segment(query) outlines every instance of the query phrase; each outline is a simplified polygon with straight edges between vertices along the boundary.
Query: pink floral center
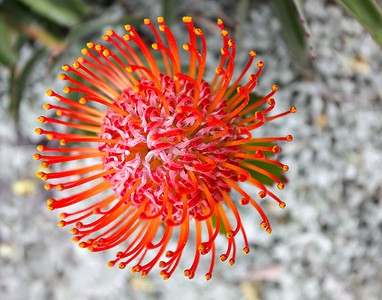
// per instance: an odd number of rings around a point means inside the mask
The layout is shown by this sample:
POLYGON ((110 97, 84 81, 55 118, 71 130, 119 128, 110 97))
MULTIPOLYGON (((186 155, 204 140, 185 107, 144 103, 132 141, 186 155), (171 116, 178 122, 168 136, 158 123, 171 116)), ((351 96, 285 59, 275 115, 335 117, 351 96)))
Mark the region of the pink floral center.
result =
POLYGON ((233 165, 238 165, 240 159, 231 157, 226 154, 239 151, 231 147, 224 147, 224 142, 241 139, 240 134, 240 129, 234 125, 235 117, 226 124, 221 121, 228 113, 224 111, 227 106, 226 100, 221 101, 211 114, 206 113, 208 108, 214 99, 208 83, 203 81, 200 87, 199 104, 197 108, 193 108, 195 86, 185 79, 180 80, 180 92, 176 93, 175 80, 166 75, 159 76, 163 94, 167 100, 170 116, 166 115, 163 103, 155 90, 155 83, 144 78, 139 80, 139 92, 129 88, 124 91, 121 99, 116 99, 115 105, 128 113, 126 117, 113 110, 108 110, 103 125, 104 132, 99 136, 103 139, 117 139, 118 143, 99 143, 99 150, 109 154, 102 159, 106 170, 114 169, 116 172, 105 177, 112 183, 116 194, 122 197, 140 180, 140 184, 132 193, 130 198, 134 206, 139 208, 142 202, 148 199, 146 214, 154 215, 162 210, 164 198, 164 191, 168 186, 168 202, 173 204, 172 213, 166 208, 161 211, 163 221, 170 214, 173 220, 179 220, 183 214, 183 204, 182 197, 186 197, 188 214, 198 218, 204 215, 201 205, 208 206, 202 187, 199 183, 202 178, 216 202, 224 200, 218 189, 229 192, 231 187, 219 177, 229 178, 234 181, 239 181, 237 173, 223 166, 218 162, 228 162, 233 165))

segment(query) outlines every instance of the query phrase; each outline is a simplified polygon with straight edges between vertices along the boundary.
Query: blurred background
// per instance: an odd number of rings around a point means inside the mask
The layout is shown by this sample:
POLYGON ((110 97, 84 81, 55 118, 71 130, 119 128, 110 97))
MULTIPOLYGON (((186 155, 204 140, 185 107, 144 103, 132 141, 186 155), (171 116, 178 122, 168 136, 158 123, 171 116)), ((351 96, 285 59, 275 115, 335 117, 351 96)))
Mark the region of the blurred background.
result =
MULTIPOLYGON (((265 299, 382 299, 382 50, 381 1, 323 0, 164 0, 160 1, 150 0, 0 0, 0 292, 0 300, 47 299, 242 299, 250 300, 265 299), (155 268, 146 279, 130 273, 129 269, 108 268, 107 263, 116 253, 89 253, 71 242, 69 230, 57 228, 58 214, 47 211, 45 202, 49 195, 35 175, 40 166, 31 158, 42 138, 33 133, 39 125, 36 118, 43 113, 42 105, 50 100, 45 95, 45 89, 63 89, 57 77, 63 63, 73 63, 88 40, 96 43, 109 28, 123 33, 123 25, 132 24, 144 37, 143 19, 164 16, 179 41, 185 38, 186 27, 180 19, 185 15, 192 16, 196 25, 206 33, 208 50, 207 77, 213 75, 222 43, 216 20, 221 17, 237 46, 238 59, 237 70, 243 69, 248 59, 248 51, 255 50, 265 66, 256 91, 266 93, 274 83, 279 85, 276 108, 280 113, 296 105, 297 113, 263 126, 259 135, 278 136, 293 134, 294 142, 282 145, 280 160, 289 165, 288 186, 277 194, 288 205, 283 211, 270 202, 265 208, 274 229, 270 236, 258 227, 259 218, 254 210, 246 209, 240 210, 252 250, 248 255, 238 254, 235 266, 217 262, 212 280, 207 283, 199 271, 192 281, 182 275, 189 262, 185 257, 170 280, 164 282, 155 268)), ((217 243, 217 253, 223 253, 225 245, 217 243)), ((190 247, 184 255, 193 257, 194 250, 190 247)))

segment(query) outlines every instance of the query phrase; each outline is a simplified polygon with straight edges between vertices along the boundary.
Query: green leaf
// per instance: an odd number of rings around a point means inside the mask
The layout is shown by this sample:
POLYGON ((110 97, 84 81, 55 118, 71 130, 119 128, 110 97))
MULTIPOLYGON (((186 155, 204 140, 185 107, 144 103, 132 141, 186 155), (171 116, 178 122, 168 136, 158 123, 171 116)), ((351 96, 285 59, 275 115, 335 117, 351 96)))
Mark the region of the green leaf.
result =
POLYGON ((167 25, 171 25, 175 20, 175 19, 177 12, 178 0, 162 0, 162 12, 164 19, 165 17, 166 23, 167 25))
POLYGON ((59 25, 70 27, 80 22, 80 18, 77 13, 59 4, 52 1, 46 0, 18 0, 28 7, 33 11, 43 17, 59 25))
POLYGON ((363 1, 355 0, 335 0, 340 4, 361 23, 370 34, 377 43, 382 46, 382 11, 380 7, 372 0, 361 0, 363 1))
POLYGON ((12 49, 10 41, 9 28, 7 24, 4 19, 1 17, 0 18, 0 63, 5 65, 10 66, 14 65, 17 61, 17 56, 14 50, 12 49))
POLYGON ((304 27, 302 23, 302 13, 297 2, 294 0, 273 0, 275 11, 278 17, 282 27, 282 31, 286 42, 291 53, 295 60, 301 68, 305 70, 309 68, 310 57, 309 52, 309 48, 304 27))

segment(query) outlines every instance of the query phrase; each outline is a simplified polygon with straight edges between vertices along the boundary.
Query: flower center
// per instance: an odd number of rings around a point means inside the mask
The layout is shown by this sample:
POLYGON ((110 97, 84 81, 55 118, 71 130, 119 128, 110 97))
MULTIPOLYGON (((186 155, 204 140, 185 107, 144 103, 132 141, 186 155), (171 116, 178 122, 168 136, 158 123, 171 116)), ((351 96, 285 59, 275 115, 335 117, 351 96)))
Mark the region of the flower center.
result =
POLYGON ((219 190, 230 192, 230 186, 219 177, 238 181, 237 173, 223 166, 225 161, 238 166, 238 158, 230 157, 230 153, 238 151, 232 148, 225 146, 223 142, 240 139, 239 128, 232 124, 234 119, 226 124, 221 121, 228 113, 224 111, 227 106, 225 99, 209 115, 208 108, 214 99, 207 82, 202 81, 199 90, 189 80, 179 79, 179 93, 175 81, 168 76, 160 74, 161 90, 157 89, 154 82, 142 77, 137 88, 124 90, 120 99, 116 99, 115 105, 128 113, 128 117, 109 109, 104 119, 102 139, 116 139, 117 143, 99 143, 99 150, 109 154, 102 159, 106 170, 114 169, 118 171, 105 177, 113 184, 114 192, 122 198, 128 192, 133 205, 139 208, 143 201, 149 200, 145 210, 146 216, 161 214, 164 220, 169 216, 175 221, 180 219, 187 213, 195 217, 204 215, 208 204, 201 181, 205 182, 216 203, 224 200, 219 190), (198 107, 194 108, 193 104, 196 96, 200 99, 198 107), (163 98, 164 96, 170 113, 166 114, 163 98), (171 203, 171 212, 165 202, 171 203))

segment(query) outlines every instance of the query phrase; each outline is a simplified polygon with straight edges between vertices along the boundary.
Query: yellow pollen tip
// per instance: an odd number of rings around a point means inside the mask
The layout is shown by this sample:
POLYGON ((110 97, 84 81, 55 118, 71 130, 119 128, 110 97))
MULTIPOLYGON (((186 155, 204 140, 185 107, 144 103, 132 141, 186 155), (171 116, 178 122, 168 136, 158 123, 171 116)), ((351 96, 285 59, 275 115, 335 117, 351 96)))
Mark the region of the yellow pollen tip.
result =
POLYGON ((84 64, 84 60, 85 61, 83 57, 79 57, 77 60, 78 62, 82 64, 83 62, 84 64))
POLYGON ((35 160, 39 160, 41 157, 41 155, 37 153, 36 152, 33 156, 33 157, 35 160))
POLYGON ((63 146, 67 145, 67 141, 65 139, 61 139, 60 141, 60 145, 63 146))
POLYGON ((278 90, 278 86, 277 85, 273 85, 272 87, 272 91, 275 92, 278 90))
POLYGON ((49 166, 48 162, 47 161, 43 161, 41 164, 41 167, 44 168, 48 168, 49 166))
POLYGON ((223 34, 221 35, 225 37, 228 36, 228 32, 226 30, 222 30, 221 34, 223 34))
POLYGON ((94 45, 94 43, 90 42, 89 42, 86 44, 89 49, 93 49, 94 45))
POLYGON ((56 188, 57 188, 58 191, 62 191, 63 189, 63 185, 62 184, 58 184, 56 188))
POLYGON ((49 89, 47 90, 46 91, 46 95, 50 96, 54 93, 53 92, 51 89, 49 89))
POLYGON ((251 57, 255 57, 256 56, 256 52, 254 51, 250 51, 249 54, 251 57))
POLYGON ((147 18, 144 19, 144 24, 147 25, 151 24, 151 20, 147 18))
POLYGON ((272 231, 272 229, 271 228, 267 228, 266 231, 269 235, 272 231))
POLYGON ((64 80, 68 77, 64 74, 59 74, 58 78, 59 76, 59 79, 64 80))
POLYGON ((47 205, 47 209, 52 211, 53 209, 54 211, 54 205, 50 204, 51 205, 47 205))
POLYGON ((96 51, 102 51, 103 47, 102 45, 98 44, 95 46, 96 51))
POLYGON ((59 218, 63 219, 67 217, 67 214, 65 213, 61 213, 59 216, 59 218))
POLYGON ((63 92, 67 94, 70 93, 70 86, 69 88, 68 86, 64 88, 63 91, 63 92))
POLYGON ((45 184, 44 187, 46 190, 50 190, 52 187, 52 185, 50 184, 45 184))
POLYGON ((283 209, 284 208, 286 207, 286 204, 283 202, 282 201, 279 205, 279 207, 283 209))
POLYGON ((267 224, 265 221, 262 221, 260 224, 260 225, 262 228, 266 228, 267 224))
POLYGON ((283 165, 282 170, 285 172, 289 170, 289 166, 285 165, 283 165))
POLYGON ((224 254, 223 253, 220 257, 220 259, 223 263, 227 258, 228 257, 224 254))
POLYGON ((218 26, 219 25, 222 25, 223 23, 223 21, 219 18, 217 21, 218 26))
POLYGON ((111 261, 109 262, 108 263, 108 267, 110 267, 110 268, 114 266, 115 264, 115 263, 111 261))
POLYGON ((37 128, 34 130, 35 134, 41 135, 42 133, 42 129, 41 128, 37 128))
POLYGON ((286 138, 287 141, 292 141, 293 140, 293 136, 291 135, 287 135, 286 138))
POLYGON ((90 52, 89 51, 89 50, 85 48, 84 47, 81 51, 82 54, 88 56, 90 52))
POLYGON ((53 139, 53 135, 51 134, 47 134, 46 138, 49 140, 52 140, 53 139))
POLYGON ((158 23, 162 24, 163 22, 164 24, 165 20, 163 17, 158 17, 157 19, 158 23))
POLYGON ((129 34, 127 34, 122 37, 127 41, 129 41, 131 38, 129 34))
POLYGON ((62 116, 63 112, 61 110, 57 110, 56 113, 57 116, 62 116))
POLYGON ((291 113, 293 113, 297 112, 297 109, 294 107, 293 106, 290 110, 291 113))
POLYGON ((104 35, 102 36, 103 40, 107 41, 111 38, 107 35, 104 35))
POLYGON ((45 118, 46 117, 41 116, 36 120, 40 122, 40 123, 44 123, 46 121, 45 118))
POLYGON ((122 262, 117 266, 121 269, 124 269, 126 267, 125 263, 122 263, 122 262))
POLYGON ((48 110, 52 107, 48 104, 44 104, 43 107, 45 110, 48 110))
POLYGON ((124 26, 125 30, 128 31, 128 32, 132 30, 132 26, 129 24, 128 24, 124 26))
POLYGON ((280 190, 284 189, 285 185, 284 184, 280 182, 277 186, 280 190))
POLYGON ((138 93, 139 91, 139 87, 135 86, 132 88, 134 92, 138 93))
POLYGON ((234 41, 230 39, 228 42, 228 46, 230 47, 234 47, 235 46, 235 42, 234 41))
POLYGON ((257 62, 257 64, 258 68, 262 68, 264 65, 263 61, 261 61, 257 62))
POLYGON ((207 281, 211 279, 212 276, 210 274, 206 274, 205 277, 207 281))
POLYGON ((86 104, 87 102, 87 100, 83 97, 82 97, 79 99, 79 103, 82 104, 86 104))
POLYGON ((127 66, 126 69, 127 72, 132 73, 133 71, 131 66, 127 66))
POLYGON ((160 31, 163 32, 165 31, 165 25, 160 25, 159 28, 160 31))
POLYGON ((109 56, 110 55, 110 51, 107 49, 106 49, 101 53, 105 56, 109 56))
POLYGON ((191 23, 193 21, 192 17, 188 16, 184 16, 183 18, 183 22, 186 23, 191 23))
POLYGON ((74 61, 73 66, 75 69, 79 69, 80 67, 80 63, 79 62, 75 62, 74 61))
POLYGON ((107 32, 107 36, 108 34, 110 36, 114 34, 114 31, 112 30, 107 30, 106 34, 107 32))
POLYGON ((41 151, 40 152, 44 150, 44 146, 42 145, 38 145, 37 147, 37 151, 41 151))
POLYGON ((158 50, 159 48, 159 47, 158 43, 154 43, 150 46, 155 50, 158 50))
POLYGON ((244 247, 246 248, 243 248, 243 252, 246 256, 250 251, 251 250, 247 247, 244 247))
POLYGON ((196 28, 194 31, 197 36, 201 36, 203 33, 203 32, 200 28, 196 28))
POLYGON ((230 266, 234 265, 235 261, 233 258, 229 260, 229 264, 230 266))
POLYGON ((77 243, 79 240, 79 238, 78 237, 74 237, 73 239, 72 237, 72 242, 73 242, 77 243))
POLYGON ((66 226, 66 222, 62 220, 58 222, 58 226, 62 227, 66 226))
POLYGON ((188 44, 183 44, 183 48, 185 51, 189 51, 190 49, 190 45, 188 44))
POLYGON ((62 66, 62 68, 64 71, 68 71, 70 68, 70 66, 66 64, 62 66))

